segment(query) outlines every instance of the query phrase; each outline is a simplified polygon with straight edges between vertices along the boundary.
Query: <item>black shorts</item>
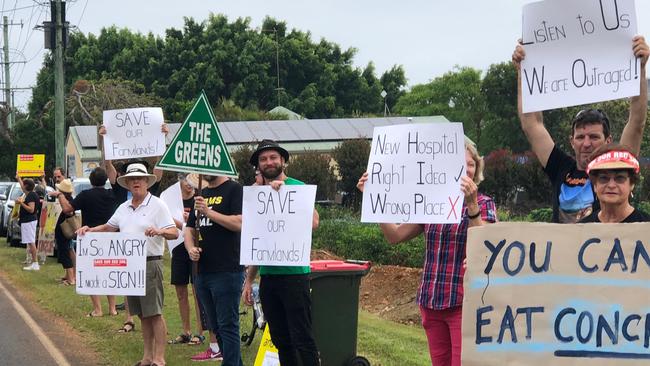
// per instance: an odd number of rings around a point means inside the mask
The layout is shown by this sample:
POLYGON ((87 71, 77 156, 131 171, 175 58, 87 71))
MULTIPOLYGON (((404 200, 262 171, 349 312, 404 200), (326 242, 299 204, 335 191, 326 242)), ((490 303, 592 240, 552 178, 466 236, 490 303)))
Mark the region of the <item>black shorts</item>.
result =
POLYGON ((188 285, 192 281, 192 262, 186 249, 183 243, 174 248, 172 252, 171 265, 171 285, 188 285))

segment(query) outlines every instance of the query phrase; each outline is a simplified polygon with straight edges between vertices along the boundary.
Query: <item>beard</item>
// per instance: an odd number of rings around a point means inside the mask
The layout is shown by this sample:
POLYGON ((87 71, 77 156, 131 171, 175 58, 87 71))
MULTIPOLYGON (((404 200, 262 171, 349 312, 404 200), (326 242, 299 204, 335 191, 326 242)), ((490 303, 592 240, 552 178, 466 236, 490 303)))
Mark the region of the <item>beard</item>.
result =
POLYGON ((264 170, 260 170, 263 177, 267 180, 272 180, 278 177, 282 174, 283 170, 282 165, 277 165, 279 166, 272 167, 268 167, 264 170))

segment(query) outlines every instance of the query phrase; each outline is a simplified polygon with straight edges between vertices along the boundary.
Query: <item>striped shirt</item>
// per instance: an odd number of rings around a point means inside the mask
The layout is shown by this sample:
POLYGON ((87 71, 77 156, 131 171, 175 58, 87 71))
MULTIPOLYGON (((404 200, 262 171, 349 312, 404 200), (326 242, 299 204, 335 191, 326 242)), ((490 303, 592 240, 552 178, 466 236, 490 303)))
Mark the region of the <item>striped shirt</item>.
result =
MULTIPOLYGON (((463 300, 463 279, 464 271, 463 267, 469 222, 467 207, 464 206, 460 224, 424 224, 424 231, 426 246, 425 259, 422 277, 417 295, 417 304, 422 307, 437 310, 442 310, 461 305, 463 300)), ((477 199, 483 221, 493 223, 497 220, 496 208, 493 200, 489 197, 479 193, 477 199)))

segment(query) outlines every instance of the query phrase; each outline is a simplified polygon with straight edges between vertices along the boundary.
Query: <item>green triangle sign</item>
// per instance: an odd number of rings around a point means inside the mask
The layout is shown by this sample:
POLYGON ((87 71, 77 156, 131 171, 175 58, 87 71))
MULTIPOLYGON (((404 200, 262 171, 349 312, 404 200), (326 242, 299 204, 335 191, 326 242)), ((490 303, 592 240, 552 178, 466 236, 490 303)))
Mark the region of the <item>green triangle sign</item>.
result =
POLYGON ((157 165, 158 169, 182 172, 237 177, 236 170, 218 127, 211 107, 208 102, 206 94, 202 90, 193 107, 157 165))

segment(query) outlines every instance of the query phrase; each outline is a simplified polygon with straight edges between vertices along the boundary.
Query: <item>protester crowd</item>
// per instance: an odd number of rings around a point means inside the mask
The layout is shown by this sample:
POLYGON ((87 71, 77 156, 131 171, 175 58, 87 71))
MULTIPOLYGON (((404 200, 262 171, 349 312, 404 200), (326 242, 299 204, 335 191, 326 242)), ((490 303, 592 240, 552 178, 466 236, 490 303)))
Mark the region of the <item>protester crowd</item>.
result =
MULTIPOLYGON (((209 332, 208 348, 191 359, 197 361, 223 359, 223 365, 242 365, 239 335, 239 301, 252 304, 252 285, 259 273, 261 304, 282 365, 320 365, 319 354, 312 332, 309 267, 260 266, 244 268, 240 263, 240 235, 242 224, 243 185, 227 177, 206 175, 199 193, 197 176, 179 175, 185 213, 183 222, 173 219, 165 203, 157 197, 162 173, 139 160, 115 167, 109 160, 104 168, 95 168, 90 175, 92 188, 73 197, 72 185, 62 168, 55 169, 56 191, 47 195, 57 199, 62 208, 55 231, 58 260, 64 270, 62 285, 76 284, 74 240, 65 234, 62 225, 79 210, 82 218, 81 226, 75 233, 80 236, 90 232, 138 232, 147 235, 146 296, 127 296, 124 303, 125 318, 121 333, 135 330, 134 316, 139 317, 144 346, 142 358, 135 365, 165 365, 165 351, 168 344, 204 344, 204 330, 209 332), (182 229, 183 244, 174 249, 171 262, 171 284, 175 287, 182 324, 181 333, 170 339, 163 315, 163 256, 165 241, 177 238, 182 229), (196 332, 192 332, 190 321, 190 303, 194 304, 197 315, 196 332), (191 300, 188 289, 190 283, 193 289, 191 300), (112 190, 103 188, 108 180, 112 190)), ((605 111, 586 108, 573 118, 570 140, 574 153, 568 154, 559 149, 544 126, 542 112, 522 113, 522 91, 519 87, 519 115, 523 131, 553 186, 553 221, 557 223, 632 222, 649 221, 649 217, 630 205, 630 197, 639 177, 638 155, 647 116, 647 87, 645 69, 649 53, 645 38, 636 36, 632 45, 635 56, 641 59, 640 95, 631 99, 629 116, 619 143, 612 142, 610 121, 605 111)), ((428 342, 432 365, 460 365, 463 280, 468 228, 497 222, 496 207, 492 199, 479 191, 484 169, 483 160, 472 141, 465 139, 465 175, 459 182, 465 199, 460 224, 408 224, 380 223, 386 241, 397 244, 423 234, 426 244, 424 268, 416 298, 428 342)), ((272 140, 262 140, 250 158, 250 164, 256 171, 256 185, 268 185, 277 190, 283 185, 305 184, 284 174, 290 157, 288 151, 272 140)), ((26 195, 18 200, 22 239, 31 260, 25 270, 38 270, 36 227, 40 200, 34 180, 17 178, 26 195)), ((99 296, 91 296, 92 309, 87 317, 104 316, 99 296)), ((525 46, 518 44, 511 57, 517 68, 525 57, 525 46)), ((118 315, 116 298, 108 296, 108 315, 118 315)), ((363 191, 368 179, 367 173, 360 177, 357 187, 363 191)), ((312 230, 319 226, 319 216, 314 210, 312 230)))

